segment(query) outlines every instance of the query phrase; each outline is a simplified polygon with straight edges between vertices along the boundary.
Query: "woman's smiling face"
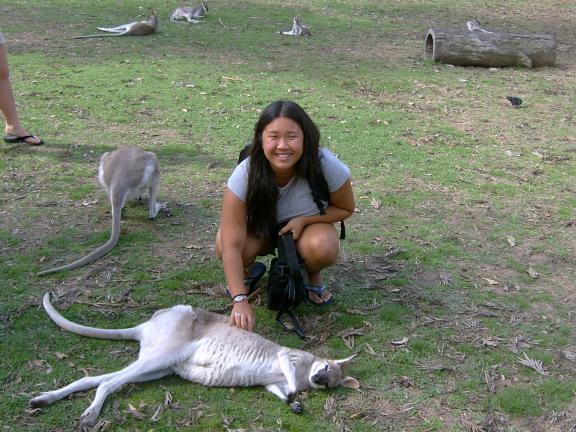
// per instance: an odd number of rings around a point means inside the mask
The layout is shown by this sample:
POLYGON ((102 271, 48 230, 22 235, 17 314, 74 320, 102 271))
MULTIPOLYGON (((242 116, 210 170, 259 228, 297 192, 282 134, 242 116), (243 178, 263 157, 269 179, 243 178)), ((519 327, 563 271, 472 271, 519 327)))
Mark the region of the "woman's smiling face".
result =
POLYGON ((287 117, 278 117, 264 128, 262 135, 262 143, 264 155, 269 162, 275 175, 279 180, 291 178, 294 173, 296 165, 302 156, 304 149, 304 134, 298 123, 287 117))

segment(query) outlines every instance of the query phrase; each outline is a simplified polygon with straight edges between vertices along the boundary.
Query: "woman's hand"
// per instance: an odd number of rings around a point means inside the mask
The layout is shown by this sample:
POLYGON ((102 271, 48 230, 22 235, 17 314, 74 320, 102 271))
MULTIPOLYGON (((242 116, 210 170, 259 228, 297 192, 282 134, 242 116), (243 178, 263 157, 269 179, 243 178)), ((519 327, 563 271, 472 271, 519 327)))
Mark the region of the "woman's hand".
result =
POLYGON ((279 231, 279 235, 285 234, 289 232, 292 232, 294 240, 298 240, 303 230, 307 225, 305 216, 300 216, 292 219, 279 231))
POLYGON ((250 331, 253 331, 255 324, 255 315, 253 310, 248 300, 245 300, 241 302, 234 302, 230 318, 230 325, 250 331))

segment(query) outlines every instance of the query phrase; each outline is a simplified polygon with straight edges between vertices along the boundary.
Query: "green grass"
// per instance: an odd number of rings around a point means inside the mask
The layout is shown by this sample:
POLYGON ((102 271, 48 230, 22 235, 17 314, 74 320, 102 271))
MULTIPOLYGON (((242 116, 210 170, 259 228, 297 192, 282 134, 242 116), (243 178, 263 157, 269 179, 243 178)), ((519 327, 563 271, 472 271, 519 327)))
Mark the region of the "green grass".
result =
POLYGON ((548 428, 553 415, 568 411, 554 426, 567 431, 574 426, 574 363, 561 352, 574 346, 574 203, 574 94, 572 37, 574 5, 551 0, 471 3, 460 1, 330 1, 212 0, 206 22, 193 26, 169 24, 170 2, 102 0, 73 6, 62 0, 22 0, 16 5, 0 4, 3 32, 8 40, 10 73, 23 124, 48 143, 42 148, 3 145, 0 163, 0 379, 5 390, 0 398, 0 428, 15 431, 73 430, 94 392, 80 394, 35 412, 26 410, 26 403, 36 393, 66 384, 82 376, 116 370, 128 364, 138 352, 135 343, 84 339, 57 329, 38 305, 45 291, 65 294, 55 305, 71 320, 100 327, 129 327, 146 320, 156 309, 183 303, 218 311, 227 306, 222 268, 212 251, 223 187, 262 108, 279 97, 297 101, 308 111, 321 130, 322 142, 351 167, 357 210, 348 222, 340 262, 324 273, 337 301, 331 308, 299 307, 311 339, 308 343, 280 330, 264 303, 256 307, 257 331, 279 343, 336 358, 358 354, 350 371, 364 386, 359 392, 343 389, 301 395, 306 412, 297 417, 264 389, 209 389, 172 377, 149 383, 130 385, 108 398, 101 418, 117 431, 221 430, 392 431, 471 430, 464 417, 478 426, 493 414, 509 418, 497 427, 504 432, 548 428), (488 28, 523 33, 554 33, 558 39, 557 67, 533 70, 448 67, 424 59, 422 40, 427 27, 460 27, 471 17, 479 17, 488 28), (172 216, 148 220, 145 202, 125 207, 119 244, 107 257, 79 270, 38 278, 36 271, 79 258, 107 240, 110 233, 109 202, 96 180, 99 157, 107 150, 134 143, 157 154, 162 170, 159 201, 167 201, 172 216), (96 32, 95 27, 143 19, 153 7, 161 18, 160 32, 151 37, 73 40, 67 37, 96 32), (295 13, 312 28, 312 38, 281 37, 275 31, 288 27, 295 13), (547 377, 517 362, 524 355, 543 361, 547 377), (174 400, 155 423, 151 418, 168 391, 174 400), (525 107, 512 110, 504 96, 521 95, 525 107), (340 336, 352 328, 361 333, 347 340, 340 336), (394 247, 403 250, 391 259, 384 258, 394 247), (139 419, 130 413, 129 404, 144 414, 139 419), (529 266, 540 273, 536 279, 527 274, 529 266), (409 341, 400 347, 391 343, 406 337, 409 341), (495 381, 491 392, 485 373, 495 381), (426 370, 431 365, 443 365, 442 370, 426 370))
POLYGON ((496 408, 514 416, 534 416, 540 414, 545 410, 553 411, 557 412, 565 409, 573 398, 576 387, 573 382, 562 382, 556 379, 547 379, 532 385, 519 385, 507 388, 499 392, 491 401, 496 408))

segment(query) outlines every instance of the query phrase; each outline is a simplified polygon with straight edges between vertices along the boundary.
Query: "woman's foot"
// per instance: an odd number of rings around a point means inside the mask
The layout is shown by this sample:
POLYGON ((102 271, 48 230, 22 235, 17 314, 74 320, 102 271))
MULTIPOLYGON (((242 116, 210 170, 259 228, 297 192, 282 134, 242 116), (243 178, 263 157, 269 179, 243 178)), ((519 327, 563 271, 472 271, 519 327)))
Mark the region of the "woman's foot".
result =
POLYGON ((30 145, 37 146, 43 144, 43 140, 35 136, 30 134, 27 130, 20 128, 6 128, 5 131, 4 141, 8 143, 26 143, 30 145))
POLYGON ((308 291, 308 297, 310 302, 318 306, 322 306, 330 304, 333 302, 333 298, 332 294, 328 291, 323 283, 317 285, 307 285, 306 287, 308 291))

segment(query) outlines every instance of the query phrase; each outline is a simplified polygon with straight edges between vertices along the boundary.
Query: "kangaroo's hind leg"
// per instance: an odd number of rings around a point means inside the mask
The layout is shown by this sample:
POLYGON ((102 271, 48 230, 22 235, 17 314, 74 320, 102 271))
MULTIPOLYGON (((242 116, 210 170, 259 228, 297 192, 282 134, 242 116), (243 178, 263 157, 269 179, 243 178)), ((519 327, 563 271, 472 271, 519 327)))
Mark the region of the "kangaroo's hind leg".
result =
POLYGON ((47 405, 64 398, 75 392, 85 391, 98 386, 103 380, 112 378, 121 372, 115 372, 113 373, 105 374, 97 376, 93 376, 85 377, 73 382, 62 388, 53 391, 45 392, 38 396, 30 400, 30 407, 39 407, 47 405))
POLYGON ((98 30, 107 32, 116 33, 124 33, 127 31, 128 31, 130 24, 126 24, 116 27, 107 28, 105 27, 97 27, 98 30))
POLYGON ((159 366, 165 366, 162 358, 155 357, 138 360, 134 363, 123 369, 109 378, 101 381, 98 387, 93 401, 82 415, 80 420, 82 425, 87 426, 91 426, 95 425, 105 400, 110 395, 126 384, 136 382, 144 382, 160 378, 173 373, 173 369, 159 366))
POLYGON ((163 204, 157 203, 157 191, 159 183, 159 176, 155 175, 150 181, 149 188, 149 219, 154 219, 157 215, 160 209, 164 208, 163 204))

